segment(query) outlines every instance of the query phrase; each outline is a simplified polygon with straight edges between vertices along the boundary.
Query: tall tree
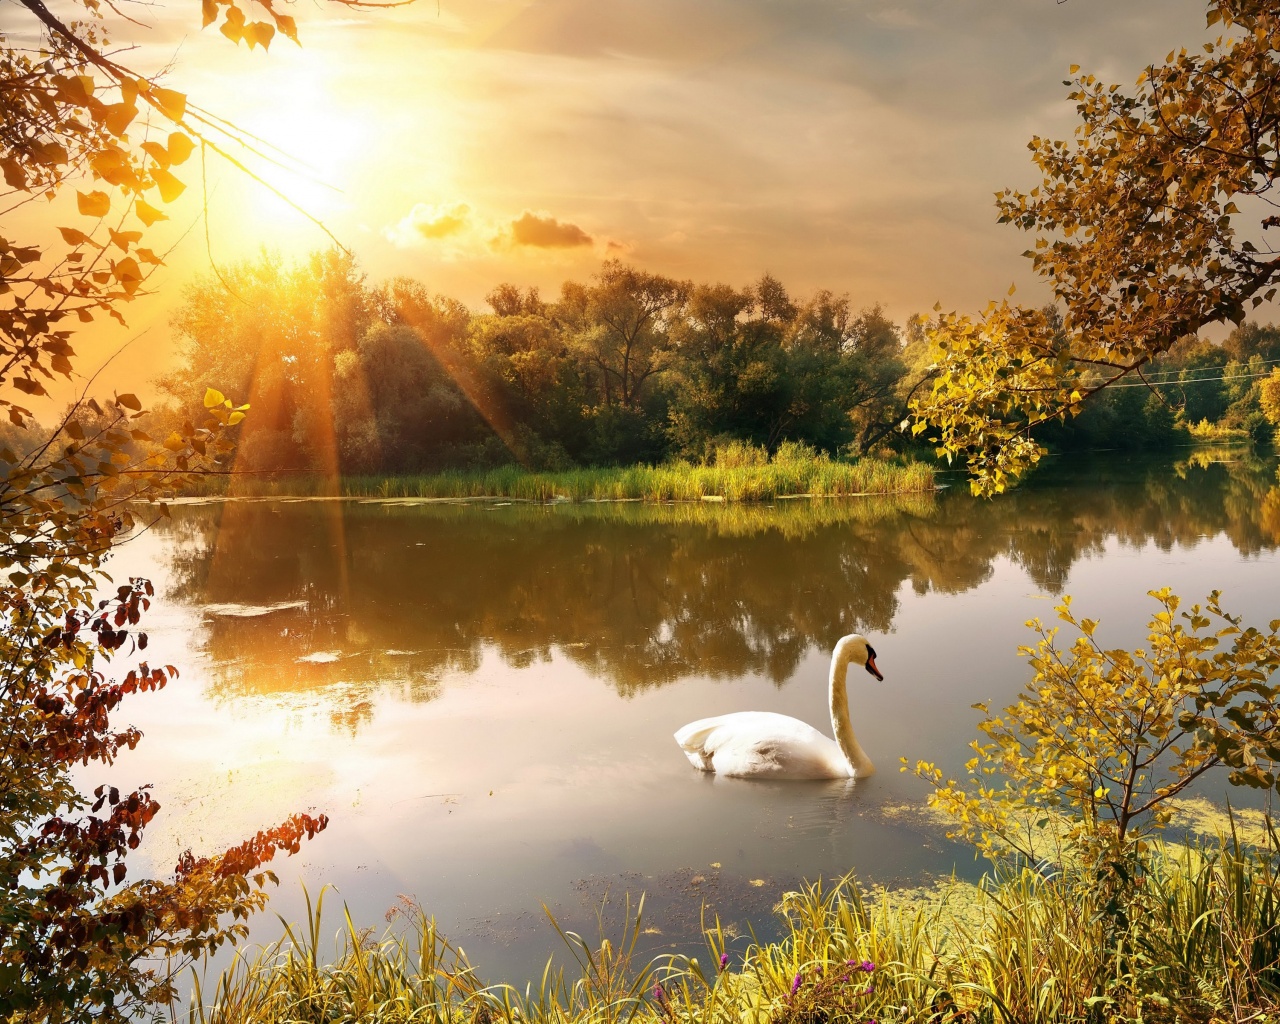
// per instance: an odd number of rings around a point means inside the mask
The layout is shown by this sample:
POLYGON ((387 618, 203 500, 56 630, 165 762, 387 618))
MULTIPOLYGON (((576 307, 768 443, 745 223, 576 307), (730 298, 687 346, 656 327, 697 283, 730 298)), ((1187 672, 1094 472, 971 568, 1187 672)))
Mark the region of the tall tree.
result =
MULTIPOLYGON (((725 285, 693 287, 684 314, 671 333, 676 352, 673 401, 669 414, 669 433, 679 450, 690 455, 705 456, 707 446, 719 438, 730 437, 776 448, 780 429, 786 424, 790 400, 787 392, 786 355, 781 344, 784 324, 760 312, 758 296, 752 289, 737 290, 725 285)), ((784 291, 773 294, 775 302, 786 302, 784 291)))
POLYGON ((184 415, 201 407, 206 386, 249 398, 255 414, 243 425, 239 457, 241 469, 278 470, 306 468, 321 471, 331 467, 328 408, 339 382, 333 379, 334 361, 340 353, 353 350, 374 319, 374 300, 351 256, 330 249, 294 266, 269 253, 205 278, 191 286, 172 321, 181 345, 178 367, 158 379, 160 389, 175 398, 184 415))
POLYGON ((691 287, 688 283, 634 269, 615 259, 604 262, 592 286, 566 286, 557 314, 572 326, 575 342, 599 374, 605 405, 637 409, 649 382, 668 365, 670 350, 670 328, 686 301, 691 287))

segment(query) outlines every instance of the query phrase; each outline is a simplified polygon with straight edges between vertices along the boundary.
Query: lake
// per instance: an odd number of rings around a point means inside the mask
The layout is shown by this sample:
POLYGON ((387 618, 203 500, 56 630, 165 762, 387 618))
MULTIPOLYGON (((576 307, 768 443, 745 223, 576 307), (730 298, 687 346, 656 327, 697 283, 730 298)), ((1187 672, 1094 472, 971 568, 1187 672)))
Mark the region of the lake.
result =
MULTIPOLYGON (((1077 613, 1100 619, 1103 642, 1137 647, 1154 606, 1144 592, 1167 584, 1190 602, 1221 588, 1224 606, 1259 624, 1279 614, 1280 493, 1274 463, 1225 452, 1181 460, 1055 459, 1021 490, 990 503, 970 498, 960 478, 937 495, 892 499, 794 500, 759 506, 266 500, 187 503, 122 547, 109 566, 114 576, 148 575, 159 595, 148 621, 152 661, 177 664, 183 675, 161 694, 136 698, 123 712, 147 737, 106 774, 119 784, 153 783, 163 810, 147 834, 137 868, 167 874, 183 848, 213 853, 300 809, 327 812, 332 824, 298 856, 273 863, 282 880, 271 907, 289 919, 302 917, 301 887, 335 886, 328 922, 336 931, 343 899, 358 924, 382 928, 384 914, 404 898, 417 899, 492 981, 533 977, 559 945, 543 906, 565 927, 595 934, 599 909, 616 918, 627 894, 646 893, 646 950, 696 946, 704 905, 739 937, 772 935, 771 908, 785 888, 854 870, 866 881, 911 886, 943 874, 978 875, 982 867, 920 812, 924 786, 897 770, 900 756, 959 768, 975 735, 975 701, 1010 702, 1029 675, 1016 649, 1031 639, 1027 618, 1053 619, 1055 599, 1071 593, 1077 613), (714 778, 693 770, 672 739, 673 730, 698 717, 738 710, 778 710, 830 731, 825 681, 831 645, 854 630, 875 644, 884 683, 857 669, 850 673, 851 721, 879 773, 855 783, 766 783, 714 778)), ((262 914, 253 937, 274 940, 280 924, 262 914)), ((1201 788, 1220 798, 1221 779, 1201 788)))

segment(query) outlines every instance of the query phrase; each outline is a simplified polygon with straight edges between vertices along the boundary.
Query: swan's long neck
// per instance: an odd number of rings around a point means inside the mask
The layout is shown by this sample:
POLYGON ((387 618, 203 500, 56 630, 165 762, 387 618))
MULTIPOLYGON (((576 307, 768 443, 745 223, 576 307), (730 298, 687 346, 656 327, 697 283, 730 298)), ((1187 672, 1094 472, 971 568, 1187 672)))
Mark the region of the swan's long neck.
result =
POLYGON ((857 741, 850 720, 846 684, 850 653, 842 649, 833 656, 830 671, 829 693, 831 721, 836 742, 854 770, 855 776, 859 778, 866 777, 875 771, 874 766, 857 741))

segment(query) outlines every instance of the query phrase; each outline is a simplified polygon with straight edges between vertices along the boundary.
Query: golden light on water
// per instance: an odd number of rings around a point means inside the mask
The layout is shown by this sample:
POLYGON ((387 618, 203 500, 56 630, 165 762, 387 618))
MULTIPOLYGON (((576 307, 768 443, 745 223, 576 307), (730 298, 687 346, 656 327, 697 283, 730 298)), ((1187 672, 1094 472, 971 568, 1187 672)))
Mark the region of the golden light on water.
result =
MULTIPOLYGON (((860 789, 719 782, 693 773, 670 737, 679 723, 734 707, 779 711, 814 722, 826 716, 826 638, 852 628, 874 637, 887 684, 858 680, 855 727, 871 755, 965 756, 955 723, 975 700, 1009 700, 1025 683, 1023 620, 1044 612, 1043 590, 1064 587, 1116 629, 1139 629, 1147 610, 1113 580, 1117 560, 1133 578, 1155 573, 1185 594, 1226 583, 1237 607, 1257 606, 1273 593, 1277 556, 1268 516, 1275 488, 1273 464, 1189 466, 1181 477, 1156 463, 1031 487, 994 506, 951 489, 918 505, 778 502, 777 507, 607 504, 551 508, 489 501, 476 506, 384 501, 239 501, 175 506, 173 518, 123 548, 116 569, 157 580, 153 654, 184 667, 172 687, 129 706, 147 740, 112 768, 127 784, 150 779, 165 810, 144 850, 164 872, 181 849, 216 850, 297 809, 325 810, 333 821, 323 838, 271 866, 283 876, 272 907, 295 920, 301 888, 334 884, 358 921, 373 921, 403 893, 413 893, 499 977, 540 970, 554 937, 533 908, 542 902, 588 929, 604 892, 649 891, 665 941, 699 941, 702 890, 689 879, 709 866, 761 894, 757 908, 722 888, 720 911, 763 922, 781 887, 855 864, 868 875, 899 878, 973 863, 942 843, 903 842, 901 809, 918 799, 893 771, 860 789)), ((275 939, 276 920, 264 914, 255 937, 275 939)))

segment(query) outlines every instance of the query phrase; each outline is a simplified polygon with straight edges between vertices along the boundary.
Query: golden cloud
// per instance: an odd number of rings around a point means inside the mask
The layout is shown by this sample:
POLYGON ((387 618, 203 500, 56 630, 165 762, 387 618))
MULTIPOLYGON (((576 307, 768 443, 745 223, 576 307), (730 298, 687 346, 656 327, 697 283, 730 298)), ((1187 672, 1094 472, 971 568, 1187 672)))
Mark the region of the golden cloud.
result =
POLYGON ((526 210, 519 218, 511 222, 510 229, 512 240, 515 244, 543 248, 568 248, 593 245, 593 237, 576 224, 559 221, 550 215, 542 216, 526 210))
POLYGON ((466 203, 442 204, 438 205, 419 203, 397 224, 386 232, 387 237, 398 246, 405 247, 427 241, 439 240, 461 233, 469 224, 471 209, 466 203))

